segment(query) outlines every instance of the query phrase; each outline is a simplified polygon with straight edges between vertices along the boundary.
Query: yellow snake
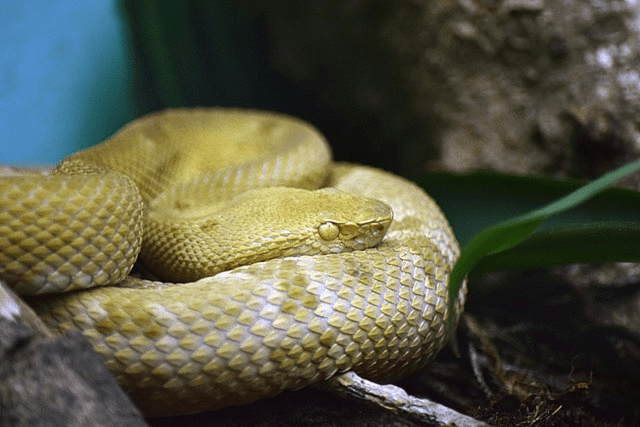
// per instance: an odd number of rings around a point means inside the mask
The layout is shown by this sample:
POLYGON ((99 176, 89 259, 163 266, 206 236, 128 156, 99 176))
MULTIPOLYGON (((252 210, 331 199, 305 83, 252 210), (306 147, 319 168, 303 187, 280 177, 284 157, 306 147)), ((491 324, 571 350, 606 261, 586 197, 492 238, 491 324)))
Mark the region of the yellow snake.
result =
POLYGON ((164 415, 195 412, 243 403, 325 381, 342 372, 353 371, 366 378, 382 381, 394 380, 420 368, 435 356, 449 336, 447 317, 454 315, 455 324, 464 304, 464 288, 456 302, 455 313, 448 313, 448 280, 460 249, 441 210, 420 188, 400 177, 369 167, 333 163, 327 143, 319 132, 303 121, 274 113, 215 108, 166 110, 137 119, 105 142, 64 159, 51 176, 28 174, 0 178, 0 278, 25 294, 68 292, 28 298, 47 325, 62 332, 72 329, 81 331, 145 415, 164 415), (128 276, 139 252, 143 263, 161 282, 128 276))

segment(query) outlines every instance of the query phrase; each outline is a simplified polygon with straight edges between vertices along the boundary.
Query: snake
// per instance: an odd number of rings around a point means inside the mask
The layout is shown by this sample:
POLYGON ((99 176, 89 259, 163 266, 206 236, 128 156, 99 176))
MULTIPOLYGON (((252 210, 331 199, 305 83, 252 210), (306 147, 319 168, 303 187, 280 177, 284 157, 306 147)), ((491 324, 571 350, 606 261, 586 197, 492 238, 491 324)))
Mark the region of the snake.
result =
POLYGON ((417 184, 377 168, 333 161, 329 144, 319 130, 301 119, 269 111, 209 107, 165 109, 134 120, 102 143, 73 154, 61 161, 51 173, 12 172, 0 178, 0 278, 23 296, 52 331, 80 331, 145 416, 186 414, 245 404, 289 390, 326 383, 348 370, 368 379, 387 383, 412 373, 431 361, 446 343, 464 307, 466 284, 450 306, 449 277, 460 252, 454 233, 437 204, 417 184))

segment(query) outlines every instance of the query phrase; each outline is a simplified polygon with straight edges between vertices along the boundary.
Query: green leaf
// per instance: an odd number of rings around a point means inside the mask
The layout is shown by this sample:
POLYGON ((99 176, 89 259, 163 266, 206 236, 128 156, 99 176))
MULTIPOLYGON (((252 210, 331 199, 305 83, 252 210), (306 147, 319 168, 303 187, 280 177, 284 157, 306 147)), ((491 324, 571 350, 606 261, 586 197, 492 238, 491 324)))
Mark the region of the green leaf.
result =
POLYGON ((630 173, 640 169, 640 159, 608 173, 562 198, 547 205, 523 215, 507 220, 485 229, 473 238, 465 247, 450 277, 450 309, 452 309, 464 279, 485 256, 498 254, 519 244, 524 240, 545 220, 551 216, 573 208, 601 192, 618 180, 630 173))
POLYGON ((488 255, 482 258, 472 271, 473 274, 502 270, 523 270, 554 265, 574 263, 623 262, 640 262, 640 217, 637 222, 625 221, 594 221, 586 223, 564 224, 548 229, 538 229, 518 245, 502 252, 488 255))

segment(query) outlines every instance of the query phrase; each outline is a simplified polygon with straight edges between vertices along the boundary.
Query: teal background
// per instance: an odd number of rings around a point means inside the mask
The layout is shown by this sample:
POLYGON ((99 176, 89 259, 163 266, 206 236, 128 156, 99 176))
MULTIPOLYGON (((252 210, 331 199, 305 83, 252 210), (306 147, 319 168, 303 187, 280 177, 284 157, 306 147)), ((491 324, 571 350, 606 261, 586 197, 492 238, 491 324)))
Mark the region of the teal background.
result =
POLYGON ((67 154, 100 141, 137 116, 137 101, 134 96, 133 59, 124 13, 117 0, 86 1, 82 0, 3 0, 0 15, 0 131, 0 164, 25 165, 54 164, 67 154))

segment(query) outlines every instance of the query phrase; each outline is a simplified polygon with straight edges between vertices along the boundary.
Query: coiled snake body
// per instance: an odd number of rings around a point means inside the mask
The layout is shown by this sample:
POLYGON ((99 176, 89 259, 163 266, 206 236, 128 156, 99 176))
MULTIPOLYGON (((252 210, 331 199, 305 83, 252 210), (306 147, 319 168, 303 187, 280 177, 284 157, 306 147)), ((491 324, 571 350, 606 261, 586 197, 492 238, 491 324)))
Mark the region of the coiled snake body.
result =
POLYGON ((448 312, 448 277, 460 252, 453 234, 440 209, 420 188, 401 178, 373 168, 333 163, 323 136, 304 122, 272 113, 218 109, 167 110, 137 120, 100 145, 74 155, 62 162, 52 176, 7 177, 0 179, 0 277, 23 294, 71 291, 29 300, 46 324, 60 331, 79 329, 146 415, 188 413, 240 404, 327 380, 338 373, 351 370, 369 379, 388 381, 416 370, 433 358, 447 340, 447 317, 461 315, 465 292, 461 291, 453 313, 448 312), (139 251, 144 265, 165 282, 145 280, 128 276, 139 251))

